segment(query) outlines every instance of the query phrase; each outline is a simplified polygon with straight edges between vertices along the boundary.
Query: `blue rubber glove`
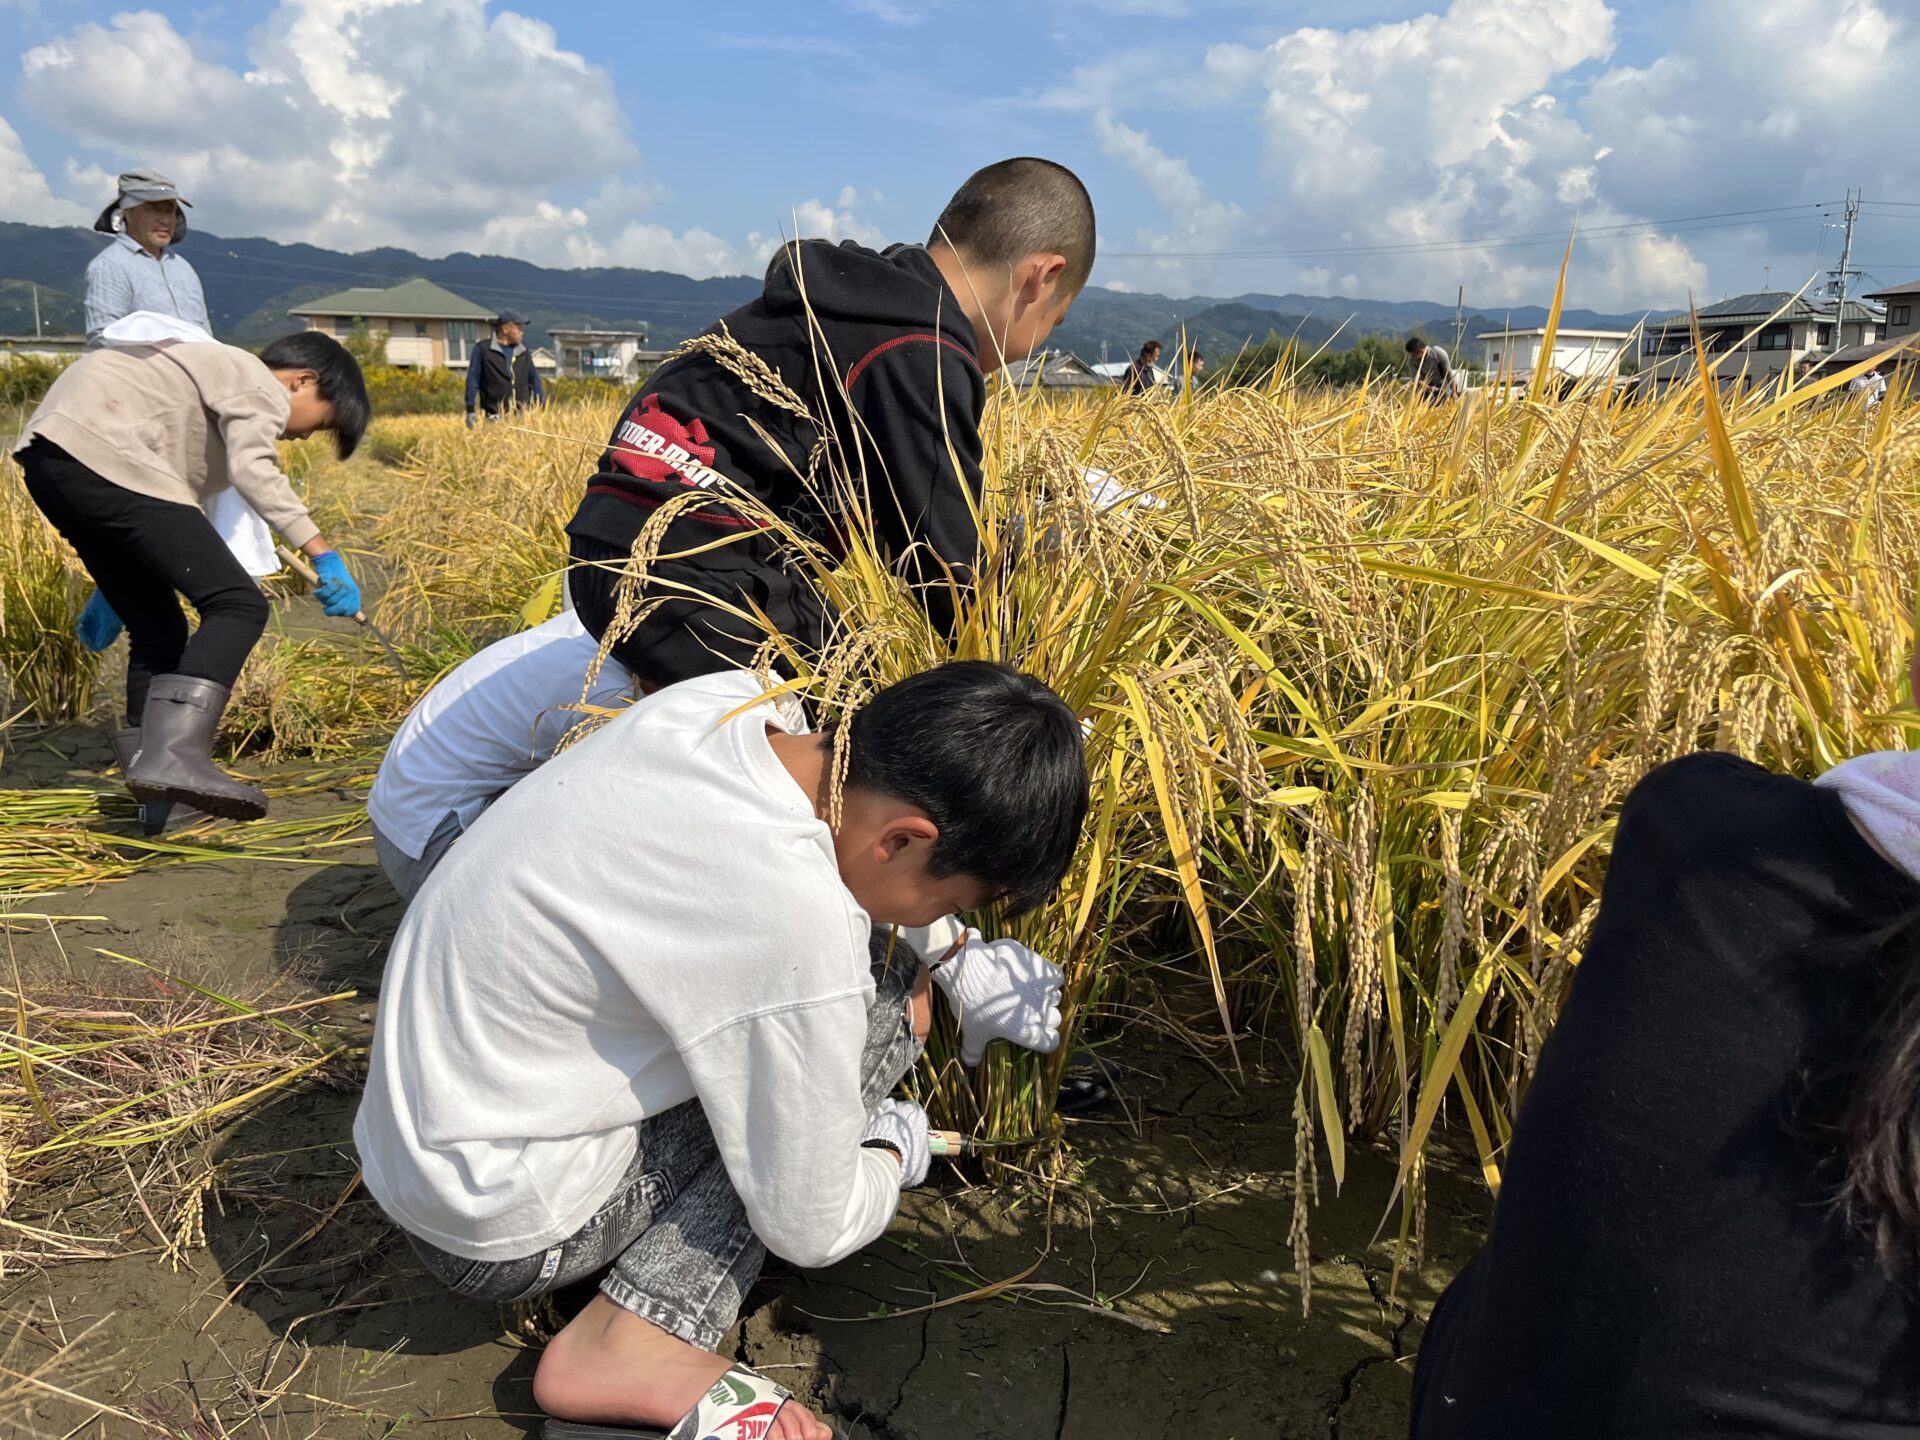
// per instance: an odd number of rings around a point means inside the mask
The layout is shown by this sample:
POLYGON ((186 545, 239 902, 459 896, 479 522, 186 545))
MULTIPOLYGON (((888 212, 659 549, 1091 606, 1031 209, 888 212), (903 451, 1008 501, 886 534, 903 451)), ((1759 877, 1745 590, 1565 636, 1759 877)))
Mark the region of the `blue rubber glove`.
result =
POLYGON ((320 582, 314 588, 314 598, 320 602, 326 616, 351 617, 361 610, 361 600, 359 588, 338 551, 329 551, 311 559, 320 582))
POLYGON ((123 623, 101 593, 96 588, 83 608, 76 625, 76 635, 89 651, 100 652, 110 646, 123 630, 123 623))
POLYGON ((476 421, 475 412, 471 410, 465 411, 465 422, 466 428, 474 428, 476 421))

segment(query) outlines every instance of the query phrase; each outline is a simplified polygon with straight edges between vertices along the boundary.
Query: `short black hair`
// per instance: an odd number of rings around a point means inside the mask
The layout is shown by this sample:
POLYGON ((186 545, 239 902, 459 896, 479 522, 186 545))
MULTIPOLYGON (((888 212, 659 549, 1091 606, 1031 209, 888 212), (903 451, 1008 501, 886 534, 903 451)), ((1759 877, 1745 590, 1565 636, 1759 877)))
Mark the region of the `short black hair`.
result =
POLYGON ((940 831, 928 861, 934 876, 964 875, 983 882, 1014 916, 1036 908, 1056 890, 1072 861, 1090 800, 1083 734, 1078 717, 1057 694, 1039 679, 1001 663, 954 660, 889 686, 855 712, 848 723, 846 786, 910 803, 925 812, 940 831))
POLYGON ((1084 287, 1094 263, 1096 244, 1094 208, 1085 186, 1072 171, 1050 160, 1021 156, 987 166, 969 177, 948 203, 935 224, 927 245, 944 243, 987 265, 1011 265, 1036 253, 1059 253, 1066 259, 1062 293, 1075 296, 1084 287))
POLYGON ((1163 348, 1161 343, 1157 340, 1148 340, 1142 344, 1140 352, 1141 357, 1144 357, 1148 352, 1153 351, 1157 352, 1163 348))
POLYGON ((1419 354, 1427 348, 1427 343, 1422 337, 1412 336, 1406 341, 1405 348, 1407 354, 1419 354))
POLYGON ((337 340, 321 331, 309 329, 284 335, 268 343, 259 353, 260 360, 271 370, 312 370, 317 374, 320 396, 334 408, 332 432, 340 459, 349 458, 357 448, 371 417, 371 406, 362 370, 352 354, 337 340))

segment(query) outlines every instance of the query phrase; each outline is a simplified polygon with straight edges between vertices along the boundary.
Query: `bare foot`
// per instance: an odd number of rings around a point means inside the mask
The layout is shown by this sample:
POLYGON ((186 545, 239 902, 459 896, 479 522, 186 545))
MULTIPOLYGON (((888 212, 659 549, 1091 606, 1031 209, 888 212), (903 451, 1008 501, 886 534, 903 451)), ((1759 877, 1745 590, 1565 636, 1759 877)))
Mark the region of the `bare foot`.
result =
MULTIPOLYGON (((723 1357, 694 1347, 606 1299, 600 1294, 550 1342, 543 1353, 534 1378, 534 1398, 543 1411, 556 1418, 584 1423, 643 1424, 666 1430, 687 1414, 731 1364, 723 1357)), ((765 1440, 833 1440, 832 1431, 796 1401, 786 1402, 765 1440)))

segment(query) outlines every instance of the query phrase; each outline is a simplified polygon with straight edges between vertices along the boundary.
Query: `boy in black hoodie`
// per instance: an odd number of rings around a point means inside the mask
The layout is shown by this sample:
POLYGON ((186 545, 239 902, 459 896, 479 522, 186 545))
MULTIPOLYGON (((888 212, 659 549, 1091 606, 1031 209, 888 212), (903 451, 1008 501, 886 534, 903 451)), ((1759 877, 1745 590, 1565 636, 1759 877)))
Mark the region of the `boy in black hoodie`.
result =
POLYGON ((708 335, 738 342, 725 358, 703 348, 664 365, 651 376, 622 417, 569 527, 572 598, 589 632, 602 639, 614 617, 616 583, 644 526, 663 502, 698 488, 704 498, 672 518, 648 572, 645 598, 665 600, 611 651, 648 688, 750 663, 765 635, 747 616, 756 609, 806 649, 822 645, 831 619, 804 576, 791 567, 779 532, 728 498, 745 491, 796 533, 831 544, 839 523, 825 498, 835 490, 824 466, 852 475, 899 571, 915 586, 935 626, 952 633, 958 593, 969 584, 977 558, 985 373, 1039 349, 1083 286, 1094 262, 1095 232, 1091 199, 1073 172, 1049 161, 1020 157, 981 169, 955 193, 925 246, 897 245, 878 253, 848 242, 802 241, 784 247, 769 267, 763 296, 727 316, 708 335), (771 370, 778 384, 741 374, 757 362, 771 370))

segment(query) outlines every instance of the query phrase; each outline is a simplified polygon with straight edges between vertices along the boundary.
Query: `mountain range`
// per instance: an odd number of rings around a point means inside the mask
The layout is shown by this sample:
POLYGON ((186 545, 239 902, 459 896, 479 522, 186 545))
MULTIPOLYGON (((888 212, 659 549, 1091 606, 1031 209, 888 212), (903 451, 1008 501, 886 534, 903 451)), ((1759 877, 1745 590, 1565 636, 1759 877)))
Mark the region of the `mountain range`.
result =
MULTIPOLYGON (((226 238, 195 229, 180 247, 201 277, 217 334, 234 343, 253 347, 296 327, 287 308, 346 287, 388 285, 421 276, 484 305, 515 308, 530 314, 530 342, 544 344, 548 327, 591 326, 622 328, 643 322, 656 349, 674 345, 757 294, 761 282, 745 275, 698 280, 667 272, 625 268, 553 269, 506 257, 457 253, 433 260, 393 247, 351 253, 255 238, 226 238)), ((1348 348, 1363 334, 1407 334, 1416 329, 1445 342, 1455 335, 1455 307, 1441 303, 1264 293, 1184 298, 1090 287, 1075 304, 1051 344, 1091 362, 1129 358, 1148 337, 1172 344, 1182 334, 1211 357, 1222 358, 1277 334, 1313 347, 1348 348)), ((79 330, 85 269, 103 241, 91 231, 0 222, 0 334, 33 334, 35 290, 45 332, 79 330)), ((1463 340, 1494 329, 1542 325, 1547 309, 1531 306, 1466 308, 1460 327, 1463 340)), ((1629 329, 1645 316, 1566 309, 1561 324, 1581 328, 1629 329)))

